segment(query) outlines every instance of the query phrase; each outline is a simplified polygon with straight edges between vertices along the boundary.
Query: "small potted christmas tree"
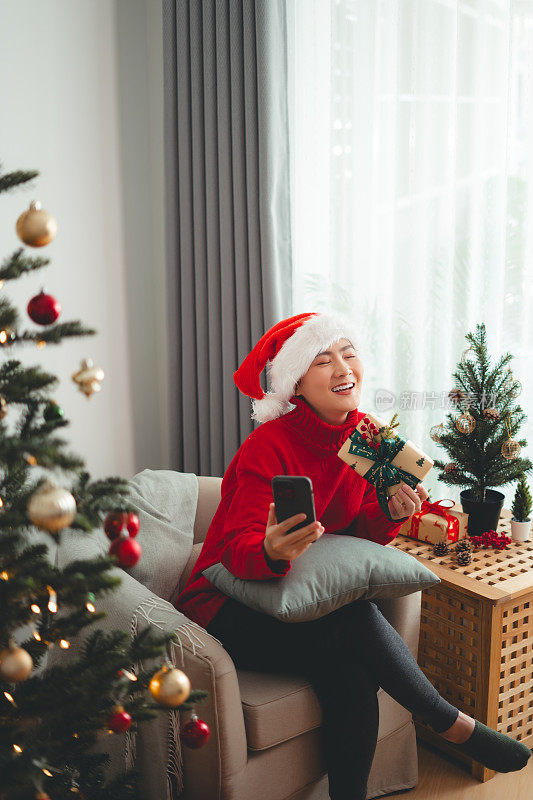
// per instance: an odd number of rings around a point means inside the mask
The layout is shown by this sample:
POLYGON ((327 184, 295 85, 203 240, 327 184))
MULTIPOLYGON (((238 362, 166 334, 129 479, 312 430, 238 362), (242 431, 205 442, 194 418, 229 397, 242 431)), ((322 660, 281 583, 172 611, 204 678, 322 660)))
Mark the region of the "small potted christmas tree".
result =
POLYGON ((512 517, 511 521, 512 537, 514 541, 522 542, 530 540, 531 522, 532 498, 524 475, 522 475, 517 485, 512 506, 512 517))
POLYGON ((448 393, 456 411, 462 412, 457 418, 453 412, 447 415, 447 423, 434 426, 430 431, 430 437, 446 450, 451 460, 446 462, 435 459, 434 465, 442 471, 437 477, 447 485, 464 487, 460 494, 463 511, 469 514, 468 533, 471 537, 497 528, 505 494, 490 487, 505 486, 533 470, 533 462, 520 456, 520 451, 527 443, 526 439, 515 440, 515 436, 527 417, 521 408, 513 402, 520 393, 521 387, 508 366, 513 357, 509 352, 500 358, 492 368, 487 352, 485 323, 476 325, 476 332, 464 336, 471 345, 464 353, 453 375, 455 387, 448 393))

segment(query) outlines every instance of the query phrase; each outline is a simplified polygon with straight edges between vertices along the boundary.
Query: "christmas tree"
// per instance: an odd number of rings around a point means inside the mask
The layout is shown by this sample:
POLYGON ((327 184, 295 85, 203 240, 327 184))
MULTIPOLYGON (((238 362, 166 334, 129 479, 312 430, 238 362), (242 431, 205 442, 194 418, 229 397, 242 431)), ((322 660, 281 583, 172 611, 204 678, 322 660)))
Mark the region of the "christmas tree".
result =
POLYGON ((431 438, 446 450, 451 460, 447 462, 435 459, 435 466, 442 471, 437 477, 448 485, 471 489, 477 500, 484 501, 487 489, 508 484, 533 469, 533 463, 528 459, 519 456, 521 448, 527 445, 526 439, 514 439, 527 417, 519 405, 513 404, 521 389, 519 382, 515 380, 509 365, 513 356, 507 352, 492 368, 487 351, 485 323, 477 325, 475 333, 467 333, 465 337, 470 344, 453 374, 455 386, 448 394, 460 417, 448 412, 446 425, 442 424, 433 427, 430 432, 431 438))
MULTIPOLYGON (((0 345, 3 357, 0 368, 0 799, 9 800, 82 797, 93 800, 141 797, 138 775, 133 771, 106 782, 107 755, 93 747, 104 736, 119 735, 156 714, 150 695, 163 704, 192 708, 207 693, 191 690, 186 676, 178 670, 172 670, 181 683, 180 698, 162 700, 161 690, 170 671, 167 666, 149 671, 142 669, 143 660, 161 658, 172 635, 153 637, 147 628, 133 638, 129 632, 117 631, 104 634, 94 622, 106 615, 98 609, 99 600, 121 581, 109 572, 115 565, 132 566, 141 555, 135 538, 140 521, 128 504, 128 483, 117 476, 92 481, 82 459, 66 450, 67 443, 60 433, 69 423, 51 395, 58 379, 37 366, 27 367, 11 356, 17 345, 59 344, 64 337, 85 337, 96 332, 77 321, 56 323, 62 309, 55 298, 42 292, 29 301, 26 313, 38 328, 23 329, 19 313, 6 296, 0 297, 0 345), (62 570, 53 566, 49 545, 60 544, 62 537, 83 535, 102 525, 112 542, 109 557, 74 561, 62 570), (68 652, 74 637, 84 636, 80 658, 71 659, 68 652), (47 653, 52 646, 65 660, 46 669, 47 653)), ((54 218, 35 203, 17 221, 17 233, 25 244, 41 248, 54 238, 57 228, 54 218)), ((48 258, 28 256, 22 247, 5 260, 0 269, 0 285, 48 265, 48 258)), ((87 362, 72 377, 87 397, 99 389, 104 373, 87 362)), ((37 177, 38 171, 3 174, 0 166, 0 194, 37 177)))
POLYGON ((527 482, 524 476, 521 476, 516 488, 511 510, 513 518, 518 521, 528 521, 530 517, 532 508, 532 499, 527 482))

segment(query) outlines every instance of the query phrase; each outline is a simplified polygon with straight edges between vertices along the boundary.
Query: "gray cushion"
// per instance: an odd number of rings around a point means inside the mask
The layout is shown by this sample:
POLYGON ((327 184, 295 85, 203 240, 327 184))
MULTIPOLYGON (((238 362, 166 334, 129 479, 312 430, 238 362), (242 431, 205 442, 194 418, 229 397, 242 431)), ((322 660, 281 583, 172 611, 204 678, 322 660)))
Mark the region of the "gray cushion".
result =
POLYGON ((321 537, 299 557, 291 562, 291 569, 285 576, 264 580, 242 579, 236 577, 219 562, 205 569, 202 574, 223 593, 258 611, 276 617, 285 622, 300 622, 319 618, 359 598, 386 598, 403 596, 439 583, 440 579, 414 557, 397 549, 347 535, 328 534, 321 537))
MULTIPOLYGON (((140 527, 137 539, 142 548, 141 558, 135 566, 127 570, 134 578, 164 600, 172 601, 177 594, 179 580, 191 554, 194 536, 194 526, 198 496, 198 480, 196 474, 167 470, 154 470, 146 469, 128 480, 130 492, 124 505, 134 508, 139 517, 140 527)), ((92 558, 100 554, 107 554, 111 544, 102 527, 84 535, 70 531, 63 535, 59 551, 60 560, 63 565, 75 559, 92 558)))
POLYGON ((192 549, 194 537, 194 525, 198 496, 198 480, 196 474, 165 470, 144 469, 128 481, 131 492, 127 502, 136 510, 140 521, 140 529, 137 539, 142 547, 142 555, 138 563, 127 572, 161 598, 171 602, 177 594, 180 576, 188 561, 192 549))

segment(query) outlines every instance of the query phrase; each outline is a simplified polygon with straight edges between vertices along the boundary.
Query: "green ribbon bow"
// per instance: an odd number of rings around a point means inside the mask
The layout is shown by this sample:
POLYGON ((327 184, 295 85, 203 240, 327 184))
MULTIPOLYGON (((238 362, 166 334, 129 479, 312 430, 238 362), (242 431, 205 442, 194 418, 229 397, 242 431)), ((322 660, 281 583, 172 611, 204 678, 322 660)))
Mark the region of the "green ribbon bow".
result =
POLYGON ((419 479, 415 476, 400 467, 393 465, 392 461, 405 445, 405 440, 398 436, 393 439, 382 438, 379 449, 373 447, 366 442, 359 431, 355 430, 349 436, 351 441, 349 453, 371 459, 374 463, 367 473, 362 477, 375 486, 377 497, 380 507, 389 520, 394 521, 389 510, 386 488, 402 481, 414 489, 419 484, 419 479))

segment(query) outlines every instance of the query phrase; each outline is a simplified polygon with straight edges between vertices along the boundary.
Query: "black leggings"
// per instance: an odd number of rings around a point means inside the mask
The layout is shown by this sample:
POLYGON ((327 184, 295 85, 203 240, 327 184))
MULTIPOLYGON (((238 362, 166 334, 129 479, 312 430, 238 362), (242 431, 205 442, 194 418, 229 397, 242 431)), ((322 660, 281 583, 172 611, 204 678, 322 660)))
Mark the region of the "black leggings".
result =
POLYGON ((331 800, 366 800, 368 779, 376 747, 379 721, 377 692, 380 687, 403 706, 426 722, 437 732, 444 732, 451 727, 458 717, 458 710, 441 696, 421 670, 404 640, 387 620, 374 602, 360 599, 316 620, 298 623, 287 623, 251 609, 230 597, 207 626, 207 631, 221 641, 238 669, 298 674, 308 678, 321 704, 323 716, 322 732, 331 800))

